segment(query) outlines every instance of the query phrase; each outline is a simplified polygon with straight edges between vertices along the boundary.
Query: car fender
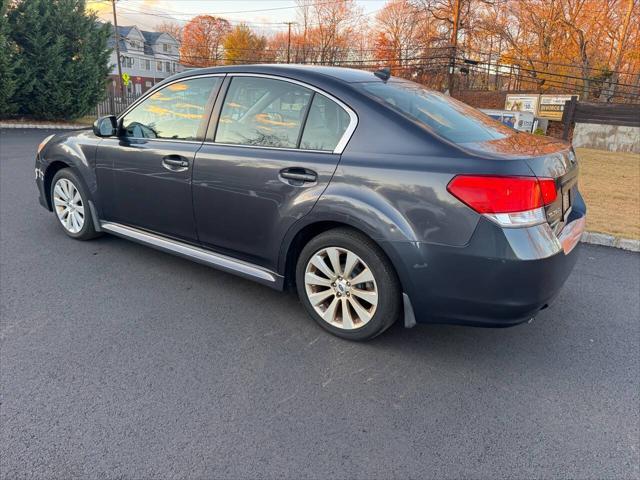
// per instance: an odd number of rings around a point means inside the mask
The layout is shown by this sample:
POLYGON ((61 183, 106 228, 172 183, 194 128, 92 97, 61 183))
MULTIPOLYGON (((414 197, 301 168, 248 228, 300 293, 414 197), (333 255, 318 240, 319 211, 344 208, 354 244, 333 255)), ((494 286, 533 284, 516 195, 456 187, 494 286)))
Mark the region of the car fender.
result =
POLYGON ((42 171, 45 178, 47 170, 55 163, 61 162, 67 165, 78 175, 92 199, 98 198, 98 188, 95 171, 95 160, 96 152, 100 139, 94 136, 92 132, 88 130, 86 131, 74 131, 53 137, 45 147, 39 156, 39 167, 42 171))

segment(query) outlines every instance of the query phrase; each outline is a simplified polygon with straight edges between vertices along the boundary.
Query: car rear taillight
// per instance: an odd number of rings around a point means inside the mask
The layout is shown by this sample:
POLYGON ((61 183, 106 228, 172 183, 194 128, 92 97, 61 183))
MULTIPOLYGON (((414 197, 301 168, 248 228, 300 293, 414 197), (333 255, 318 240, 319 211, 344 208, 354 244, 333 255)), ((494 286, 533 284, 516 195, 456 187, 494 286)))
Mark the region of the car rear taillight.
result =
POLYGON ((554 202, 557 195, 555 180, 547 178, 460 175, 453 178, 446 188, 450 193, 474 210, 501 225, 507 227, 515 227, 536 225, 546 221, 544 206, 554 202))

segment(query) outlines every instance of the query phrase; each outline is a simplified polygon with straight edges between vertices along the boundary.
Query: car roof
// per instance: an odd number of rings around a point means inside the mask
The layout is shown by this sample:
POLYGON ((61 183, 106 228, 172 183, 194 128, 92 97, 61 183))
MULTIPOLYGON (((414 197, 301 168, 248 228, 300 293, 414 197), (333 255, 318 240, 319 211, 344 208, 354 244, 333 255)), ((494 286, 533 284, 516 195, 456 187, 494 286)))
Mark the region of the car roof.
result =
POLYGON ((200 68, 188 70, 172 77, 173 79, 196 75, 214 73, 256 73, 291 76, 295 77, 299 74, 303 74, 308 79, 316 76, 320 80, 327 77, 332 77, 346 83, 369 82, 382 81, 369 71, 331 66, 305 65, 291 64, 255 64, 253 65, 242 65, 200 68))

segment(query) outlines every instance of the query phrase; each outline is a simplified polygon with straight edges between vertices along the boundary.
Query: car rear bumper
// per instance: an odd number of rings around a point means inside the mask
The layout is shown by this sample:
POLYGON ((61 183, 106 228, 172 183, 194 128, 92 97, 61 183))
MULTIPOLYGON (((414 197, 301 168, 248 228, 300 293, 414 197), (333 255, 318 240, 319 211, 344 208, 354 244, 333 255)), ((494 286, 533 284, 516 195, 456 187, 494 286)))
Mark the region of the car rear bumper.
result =
POLYGON ((487 219, 481 219, 469 243, 461 248, 421 243, 388 243, 384 246, 396 266, 405 292, 409 297, 418 323, 449 323, 486 326, 510 326, 529 320, 554 299, 567 279, 576 263, 580 237, 584 229, 586 209, 578 193, 576 203, 562 231, 556 236, 547 224, 526 228, 503 229, 487 219))

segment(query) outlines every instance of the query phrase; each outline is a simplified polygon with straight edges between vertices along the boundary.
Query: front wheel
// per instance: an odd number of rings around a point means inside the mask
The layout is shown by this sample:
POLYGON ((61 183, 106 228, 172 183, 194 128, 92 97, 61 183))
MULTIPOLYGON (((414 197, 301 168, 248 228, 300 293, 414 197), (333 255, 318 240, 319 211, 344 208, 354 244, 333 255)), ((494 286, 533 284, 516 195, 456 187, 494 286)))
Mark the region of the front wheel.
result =
POLYGON ((367 340, 381 333, 394 323, 401 314, 401 291, 395 271, 386 256, 376 244, 360 232, 345 228, 338 228, 324 233, 312 239, 303 249, 298 260, 296 270, 296 283, 299 297, 307 311, 318 324, 335 335, 352 340, 367 340))
POLYGON ((82 184, 76 175, 69 168, 65 168, 58 171, 54 177, 51 184, 51 204, 61 227, 68 236, 80 240, 87 240, 95 237, 99 235, 94 228, 93 219, 88 201, 88 196, 82 184))

